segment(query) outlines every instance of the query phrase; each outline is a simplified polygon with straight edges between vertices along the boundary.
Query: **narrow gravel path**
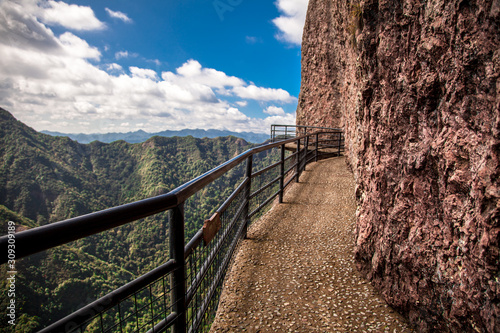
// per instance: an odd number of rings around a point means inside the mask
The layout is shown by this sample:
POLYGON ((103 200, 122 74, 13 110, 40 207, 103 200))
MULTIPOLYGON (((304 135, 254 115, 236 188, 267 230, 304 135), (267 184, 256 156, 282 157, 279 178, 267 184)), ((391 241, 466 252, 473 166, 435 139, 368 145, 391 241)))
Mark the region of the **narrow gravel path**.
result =
POLYGON ((344 157, 325 160, 308 165, 300 179, 286 194, 283 204, 277 204, 263 217, 250 227, 247 240, 243 241, 225 282, 218 311, 210 332, 412 332, 404 320, 387 305, 366 280, 360 277, 355 268, 353 251, 354 245, 355 215, 354 181, 346 166, 344 157))

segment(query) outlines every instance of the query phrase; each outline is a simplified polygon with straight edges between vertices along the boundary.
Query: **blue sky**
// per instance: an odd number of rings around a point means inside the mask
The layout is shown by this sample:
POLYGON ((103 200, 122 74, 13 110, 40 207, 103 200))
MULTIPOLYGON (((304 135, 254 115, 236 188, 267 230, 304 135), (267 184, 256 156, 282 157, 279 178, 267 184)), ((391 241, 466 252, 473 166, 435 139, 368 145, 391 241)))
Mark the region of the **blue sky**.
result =
POLYGON ((50 0, 2 0, 0 6, 0 106, 12 112, 15 117, 38 130, 50 130, 70 133, 123 132, 139 130, 154 132, 168 129, 209 128, 268 133, 271 123, 294 123, 300 84, 300 42, 308 0, 151 0, 147 1, 109 0, 54 1, 50 0))

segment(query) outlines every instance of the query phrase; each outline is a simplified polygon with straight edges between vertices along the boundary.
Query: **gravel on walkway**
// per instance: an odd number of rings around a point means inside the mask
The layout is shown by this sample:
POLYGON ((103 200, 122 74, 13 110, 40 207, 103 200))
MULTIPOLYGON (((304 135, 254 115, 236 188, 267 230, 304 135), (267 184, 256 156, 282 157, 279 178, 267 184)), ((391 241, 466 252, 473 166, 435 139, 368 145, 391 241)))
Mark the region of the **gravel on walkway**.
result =
POLYGON ((389 307, 374 289, 356 270, 354 260, 355 204, 353 175, 347 170, 344 157, 337 157, 309 164, 297 183, 286 193, 283 204, 275 204, 272 209, 249 228, 248 238, 242 242, 225 282, 217 314, 210 332, 412 332, 402 317, 389 307))

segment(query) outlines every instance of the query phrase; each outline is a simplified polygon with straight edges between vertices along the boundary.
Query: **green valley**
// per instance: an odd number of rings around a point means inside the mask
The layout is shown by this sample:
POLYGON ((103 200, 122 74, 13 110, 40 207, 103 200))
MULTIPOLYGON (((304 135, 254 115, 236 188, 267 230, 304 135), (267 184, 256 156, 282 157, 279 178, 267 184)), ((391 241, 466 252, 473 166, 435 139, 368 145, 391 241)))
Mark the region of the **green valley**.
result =
MULTIPOLYGON (((17 231, 43 225, 165 193, 252 147, 248 142, 232 136, 204 139, 189 137, 153 137, 144 142, 132 144, 122 141, 109 143, 94 142, 82 145, 66 137, 54 137, 40 133, 19 122, 8 112, 0 108, 0 214, 1 234, 7 234, 7 220, 16 222, 17 231)), ((18 318, 16 329, 25 332, 39 329, 165 262, 168 258, 168 221, 166 212, 19 260, 17 266, 16 300, 18 307, 18 318)), ((186 238, 191 237, 234 189, 244 174, 244 165, 234 169, 186 202, 186 238)), ((0 284, 3 289, 6 283, 6 268, 2 266, 0 274, 0 284)), ((276 158, 273 154, 266 154, 256 164, 276 158)), ((9 331, 8 324, 3 320, 0 331, 9 331)), ((7 298, 2 298, 0 306, 6 310, 7 298)))

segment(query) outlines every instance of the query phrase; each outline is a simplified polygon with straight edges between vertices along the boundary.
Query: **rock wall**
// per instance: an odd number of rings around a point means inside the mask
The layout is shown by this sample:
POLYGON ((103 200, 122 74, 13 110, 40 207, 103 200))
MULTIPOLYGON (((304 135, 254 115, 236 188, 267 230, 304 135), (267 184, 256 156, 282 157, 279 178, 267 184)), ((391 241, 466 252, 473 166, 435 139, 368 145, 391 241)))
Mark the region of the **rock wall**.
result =
POLYGON ((401 311, 422 332, 500 332, 500 164, 500 0, 409 0, 401 1, 379 0, 350 1, 340 0, 310 0, 302 46, 302 85, 296 123, 304 125, 343 126, 346 132, 347 155, 357 183, 357 237, 356 255, 359 269, 381 292, 390 304, 401 311))

